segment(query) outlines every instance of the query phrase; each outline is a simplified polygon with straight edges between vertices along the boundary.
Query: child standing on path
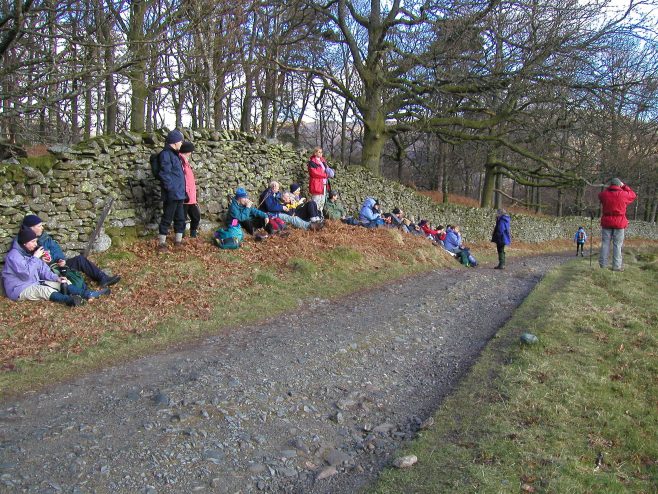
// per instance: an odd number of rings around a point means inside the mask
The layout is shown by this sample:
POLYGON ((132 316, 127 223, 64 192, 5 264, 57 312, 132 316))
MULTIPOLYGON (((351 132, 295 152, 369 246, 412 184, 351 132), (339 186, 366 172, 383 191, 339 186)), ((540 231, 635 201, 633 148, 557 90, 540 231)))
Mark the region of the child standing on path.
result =
POLYGON ((574 236, 574 240, 577 248, 576 253, 576 257, 580 253, 581 257, 584 257, 583 251, 584 249, 584 245, 587 239, 587 235, 583 226, 580 226, 574 236))

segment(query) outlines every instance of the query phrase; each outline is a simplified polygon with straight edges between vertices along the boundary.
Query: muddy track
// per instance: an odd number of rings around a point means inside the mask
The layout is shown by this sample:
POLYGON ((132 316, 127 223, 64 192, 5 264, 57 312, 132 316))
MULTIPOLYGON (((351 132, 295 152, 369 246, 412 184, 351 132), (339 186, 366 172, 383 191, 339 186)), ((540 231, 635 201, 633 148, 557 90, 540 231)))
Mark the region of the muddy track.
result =
POLYGON ((250 326, 233 329, 188 346, 87 375, 74 381, 0 405, 0 489, 4 492, 119 492, 123 493, 238 492, 354 492, 373 479, 404 441, 410 440, 468 369, 488 341, 507 320, 548 269, 567 259, 560 255, 512 261, 505 272, 487 268, 438 270, 356 295, 331 301, 322 299, 303 300, 297 311, 250 326))

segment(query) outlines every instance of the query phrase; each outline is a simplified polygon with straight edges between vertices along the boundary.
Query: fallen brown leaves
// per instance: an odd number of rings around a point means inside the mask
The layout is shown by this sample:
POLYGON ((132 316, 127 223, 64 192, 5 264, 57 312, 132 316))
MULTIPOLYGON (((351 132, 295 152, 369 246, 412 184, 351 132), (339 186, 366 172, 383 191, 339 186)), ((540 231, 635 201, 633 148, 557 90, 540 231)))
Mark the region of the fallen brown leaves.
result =
POLYGON ((253 283, 253 269, 265 268, 279 272, 289 271, 288 262, 294 258, 302 258, 317 263, 322 253, 339 246, 346 246, 367 257, 375 257, 380 261, 397 260, 397 253, 402 249, 414 249, 428 244, 425 239, 404 235, 406 245, 402 248, 387 229, 370 230, 331 222, 326 228, 318 232, 293 230, 288 238, 271 238, 264 242, 255 242, 248 237, 244 248, 233 251, 221 251, 211 244, 208 238, 186 239, 183 250, 160 254, 156 252, 154 239, 139 241, 126 249, 131 261, 111 261, 103 265, 122 275, 122 281, 113 287, 111 295, 74 309, 50 302, 12 302, 7 299, 0 300, 0 371, 13 371, 17 359, 31 359, 39 361, 51 353, 78 353, 98 343, 106 333, 138 334, 152 331, 161 323, 172 318, 191 320, 208 320, 214 311, 213 295, 222 290, 234 291, 253 283))

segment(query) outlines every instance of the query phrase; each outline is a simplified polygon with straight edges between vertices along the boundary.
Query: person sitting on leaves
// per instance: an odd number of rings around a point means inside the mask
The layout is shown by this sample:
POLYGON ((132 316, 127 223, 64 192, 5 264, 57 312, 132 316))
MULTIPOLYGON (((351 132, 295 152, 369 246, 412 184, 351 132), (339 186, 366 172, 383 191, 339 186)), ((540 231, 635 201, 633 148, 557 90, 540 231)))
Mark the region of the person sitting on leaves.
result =
POLYGON ((290 192, 284 192, 281 197, 284 208, 289 215, 296 216, 311 223, 322 222, 322 219, 318 212, 317 205, 314 201, 302 202, 298 202, 294 194, 290 192))
POLYGON ((45 249, 38 245, 38 238, 36 233, 28 228, 23 228, 19 233, 6 256, 2 274, 4 289, 8 298, 14 301, 28 300, 32 301, 43 300, 48 300, 70 306, 80 306, 87 300, 96 298, 110 293, 110 289, 106 288, 96 291, 90 291, 85 286, 81 288, 70 284, 66 277, 55 274, 43 260, 45 249))
MULTIPOLYGON (((233 219, 237 220, 242 228, 251 235, 255 235, 256 230, 262 228, 270 235, 274 233, 273 227, 271 223, 268 214, 254 207, 249 197, 247 191, 242 187, 237 188, 229 206, 227 222, 230 225, 233 219)), ((263 238, 261 236, 256 238, 263 238)))
POLYGON ((380 206, 378 201, 376 198, 366 197, 359 213, 359 225, 369 228, 375 228, 384 224, 384 219, 383 219, 379 208, 380 206))
POLYGON ((98 266, 83 255, 79 255, 69 258, 66 257, 62 249, 58 243, 54 238, 44 231, 44 224, 40 217, 32 214, 25 216, 21 224, 21 229, 28 229, 34 232, 37 236, 39 247, 42 247, 44 252, 42 259, 54 269, 60 269, 65 266, 71 270, 80 271, 96 282, 103 288, 113 285, 120 281, 121 277, 117 275, 110 275, 103 271, 98 266))
POLYGON ((275 218, 279 219, 285 223, 297 228, 307 230, 316 230, 321 228, 322 224, 319 222, 312 223, 301 218, 293 215, 294 211, 290 211, 288 206, 283 203, 282 196, 280 190, 280 184, 273 180, 266 189, 259 195, 259 209, 269 214, 271 218, 275 218))

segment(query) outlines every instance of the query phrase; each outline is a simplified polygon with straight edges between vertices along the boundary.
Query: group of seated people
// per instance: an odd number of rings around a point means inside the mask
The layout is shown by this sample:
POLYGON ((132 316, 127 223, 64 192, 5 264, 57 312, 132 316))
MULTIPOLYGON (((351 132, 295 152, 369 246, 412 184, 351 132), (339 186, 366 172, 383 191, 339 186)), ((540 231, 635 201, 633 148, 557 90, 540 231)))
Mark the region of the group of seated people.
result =
MULTIPOLYGON (((305 230, 321 230, 325 224, 324 219, 339 220, 347 224, 369 228, 386 227, 399 229, 404 232, 423 236, 457 256, 464 248, 458 226, 449 225, 445 229, 441 226, 434 230, 426 220, 415 223, 406 217, 401 209, 396 207, 389 213, 382 213, 378 199, 371 197, 366 198, 359 212, 358 218, 351 217, 335 191, 330 191, 324 204, 324 211, 320 211, 316 201, 304 199, 298 184, 292 184, 287 192, 282 192, 279 182, 272 181, 259 196, 258 203, 254 204, 243 187, 237 188, 230 201, 226 224, 238 224, 249 234, 260 240, 270 235, 287 235, 286 225, 305 230), (259 229, 265 230, 266 234, 258 234, 259 229)), ((48 300, 71 306, 77 306, 110 293, 110 286, 120 281, 120 277, 107 274, 83 255, 67 258, 59 244, 44 229, 43 221, 37 215, 29 214, 23 220, 6 258, 2 272, 2 279, 6 296, 12 300, 48 300), (100 285, 97 290, 89 290, 80 272, 100 285)))
POLYGON ((366 198, 359 212, 358 220, 347 216, 346 209, 339 201, 337 193, 331 191, 325 209, 325 214, 329 219, 340 220, 348 224, 363 226, 367 228, 374 228, 381 227, 396 228, 404 232, 426 237, 436 245, 442 247, 447 251, 456 256, 468 251, 463 243, 463 239, 458 225, 439 226, 432 230, 430 223, 424 219, 416 223, 411 219, 405 217, 404 211, 397 207, 393 208, 390 213, 382 213, 378 199, 371 197, 366 198))
POLYGON ((107 274, 83 255, 67 258, 59 244, 54 238, 44 231, 43 221, 37 215, 29 214, 22 220, 19 230, 5 259, 2 275, 3 286, 7 297, 14 301, 23 300, 48 300, 71 306, 77 306, 110 293, 110 286, 120 281, 120 276, 107 274), (81 274, 83 273, 99 285, 98 290, 90 290, 81 274))

